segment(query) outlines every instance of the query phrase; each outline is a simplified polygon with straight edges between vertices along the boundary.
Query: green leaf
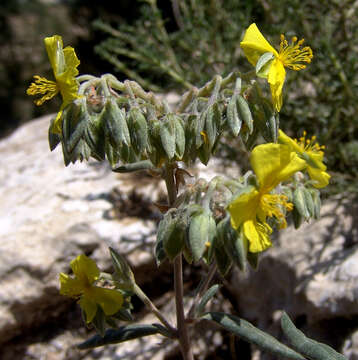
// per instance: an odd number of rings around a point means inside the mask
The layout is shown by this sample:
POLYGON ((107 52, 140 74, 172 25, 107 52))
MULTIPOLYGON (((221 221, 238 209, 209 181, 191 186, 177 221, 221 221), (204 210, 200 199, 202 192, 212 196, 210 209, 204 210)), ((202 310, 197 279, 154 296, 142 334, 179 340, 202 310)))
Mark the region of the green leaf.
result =
POLYGON ((53 151, 61 141, 61 137, 59 134, 55 133, 52 132, 52 130, 55 118, 51 118, 51 123, 48 130, 48 139, 50 150, 53 151))
POLYGON ((185 140, 186 142, 185 135, 184 124, 182 120, 179 116, 175 116, 174 122, 175 130, 175 138, 176 148, 175 153, 179 160, 183 157, 185 150, 185 140))
POLYGON ((154 250, 157 266, 160 266, 167 256, 165 251, 164 249, 163 240, 159 241, 157 239, 154 250))
POLYGON ((85 130, 84 138, 91 150, 91 155, 100 161, 105 159, 105 140, 104 131, 101 124, 100 119, 96 115, 92 115, 85 130))
POLYGON ((205 130, 207 137, 208 145, 211 150, 214 145, 215 141, 218 135, 218 129, 220 125, 221 119, 221 115, 217 103, 215 103, 208 107, 206 111, 205 124, 205 130))
POLYGON ((239 117, 245 123, 249 130, 249 134, 252 134, 253 130, 253 118, 251 112, 251 111, 247 102, 241 95, 237 95, 237 109, 239 117))
POLYGON ((106 317, 101 307, 99 306, 97 306, 97 310, 94 318, 93 319, 91 323, 92 323, 96 330, 100 335, 100 336, 104 336, 105 332, 106 322, 106 317))
POLYGON ((106 103, 103 113, 101 115, 101 121, 102 121, 106 136, 108 137, 111 144, 114 148, 118 148, 123 143, 130 146, 130 135, 127 123, 126 121, 125 110, 119 108, 115 100, 111 98, 109 98, 106 103))
POLYGON ((305 360, 305 358, 296 352, 280 342, 272 336, 257 328, 247 321, 232 315, 216 312, 209 312, 200 318, 215 322, 230 332, 238 336, 244 340, 257 346, 262 349, 287 359, 300 360, 305 360))
POLYGON ((174 125, 175 118, 172 117, 174 116, 169 114, 166 118, 165 117, 161 123, 160 132, 161 143, 169 159, 171 159, 174 157, 176 148, 175 123, 174 125))
POLYGON ((266 52, 259 58, 256 64, 256 72, 257 76, 264 78, 267 78, 270 67, 274 58, 274 57, 273 53, 269 52, 266 52))
POLYGON ((315 205, 310 191, 304 187, 303 188, 303 194, 306 207, 311 218, 315 216, 315 205))
POLYGON ((293 197, 293 203, 298 212, 303 218, 307 220, 310 216, 309 210, 308 210, 305 197, 304 187, 300 185, 294 190, 293 197))
POLYGON ((320 194, 319 190, 311 188, 307 189, 310 193, 313 201, 314 207, 314 213, 313 217, 317 220, 320 219, 320 213, 321 205, 320 194))
POLYGON ((226 276, 230 269, 232 265, 232 261, 231 259, 227 254, 227 253, 224 248, 224 243, 222 233, 223 226, 225 219, 221 221, 220 221, 217 227, 216 235, 213 240, 212 244, 215 261, 216 261, 218 268, 219 271, 222 276, 226 276))
POLYGON ((134 319, 129 309, 126 309, 122 307, 118 312, 110 316, 112 317, 119 320, 124 321, 134 321, 134 319))
POLYGON ((226 114, 227 120, 228 125, 233 135, 236 136, 239 134, 241 128, 242 122, 238 114, 237 105, 237 95, 234 94, 231 98, 227 106, 226 114))
POLYGON ((128 121, 128 125, 131 137, 131 142, 137 154, 143 154, 147 149, 149 145, 148 127, 146 119, 139 108, 131 108, 129 112, 127 117, 128 121))
POLYGON ((189 231, 189 239, 188 237, 189 248, 192 254, 194 262, 199 261, 203 255, 206 249, 206 243, 211 243, 212 239, 215 235, 216 227, 215 221, 211 215, 205 212, 200 214, 193 217, 190 222, 189 231))
POLYGON ((302 224, 304 219, 300 213, 298 211, 296 207, 294 207, 291 213, 292 215, 293 220, 295 229, 298 229, 302 224))
POLYGON ((124 173, 128 173, 143 170, 150 170, 155 168, 151 161, 149 160, 144 160, 140 161, 123 165, 113 168, 112 169, 113 172, 124 173))
POLYGON ((284 334, 290 342, 293 348, 298 351, 302 354, 307 358, 311 360, 348 360, 343 355, 337 352, 332 348, 325 344, 318 342, 307 337, 299 330, 295 326, 286 313, 284 312, 281 318, 281 326, 284 334))
POLYGON ((76 346, 80 349, 89 349, 109 344, 115 344, 138 338, 155 334, 160 333, 157 327, 153 325, 126 325, 128 326, 123 326, 118 329, 108 329, 102 338, 99 334, 94 336, 82 343, 76 346))
POLYGON ((132 271, 124 257, 113 249, 113 248, 109 247, 109 249, 116 273, 118 275, 119 279, 133 285, 135 284, 135 280, 134 275, 132 271))
POLYGON ((199 317, 203 314, 205 307, 208 302, 212 297, 216 294, 220 287, 218 284, 215 284, 208 289, 202 297, 200 301, 196 307, 195 312, 199 317))

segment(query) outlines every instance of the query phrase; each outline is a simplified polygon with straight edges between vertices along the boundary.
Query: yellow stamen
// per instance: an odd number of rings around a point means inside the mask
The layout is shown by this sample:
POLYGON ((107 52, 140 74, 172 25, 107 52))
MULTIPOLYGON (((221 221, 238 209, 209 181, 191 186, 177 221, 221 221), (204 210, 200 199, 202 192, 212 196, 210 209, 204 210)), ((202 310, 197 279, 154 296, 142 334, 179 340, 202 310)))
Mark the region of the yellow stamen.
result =
POLYGON ((37 106, 38 106, 42 105, 45 101, 49 100, 55 96, 59 91, 59 88, 56 82, 48 80, 45 78, 37 75, 35 76, 34 77, 35 81, 33 82, 27 90, 27 94, 30 95, 39 95, 37 94, 44 95, 40 98, 34 101, 37 106))
POLYGON ((260 206, 262 210, 266 215, 270 217, 274 217, 278 220, 280 229, 285 228, 287 225, 284 212, 283 214, 284 208, 287 211, 292 211, 293 207, 292 203, 289 203, 287 196, 283 195, 275 194, 265 194, 261 196, 260 202, 260 206))
POLYGON ((302 48, 301 47, 305 39, 302 39, 297 42, 297 37, 292 37, 290 45, 283 34, 281 34, 281 40, 279 53, 278 58, 280 59, 284 66, 296 71, 303 69, 307 66, 301 63, 303 62, 310 63, 312 58, 313 58, 313 54, 311 48, 307 46, 302 48))
POLYGON ((312 152, 317 153, 323 156, 324 155, 323 151, 325 148, 324 144, 323 146, 319 145, 320 144, 316 142, 317 137, 312 135, 311 139, 306 139, 306 135, 308 134, 304 130, 303 135, 303 136, 298 139, 299 140, 295 139, 294 140, 301 148, 303 153, 304 152, 312 152))

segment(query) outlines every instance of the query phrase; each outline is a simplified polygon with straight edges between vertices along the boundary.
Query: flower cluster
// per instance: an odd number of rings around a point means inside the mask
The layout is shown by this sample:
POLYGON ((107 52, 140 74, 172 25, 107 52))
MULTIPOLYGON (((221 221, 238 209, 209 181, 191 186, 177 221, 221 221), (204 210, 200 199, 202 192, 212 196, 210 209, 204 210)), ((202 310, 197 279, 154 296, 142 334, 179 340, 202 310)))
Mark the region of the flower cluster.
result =
POLYGON ((310 140, 305 140, 305 135, 298 141, 292 139, 280 130, 279 135, 279 144, 270 143, 256 146, 251 153, 250 162, 257 179, 257 186, 251 187, 248 192, 242 193, 229 204, 228 209, 231 216, 231 223, 233 228, 242 233, 249 243, 249 251, 253 253, 261 252, 271 246, 270 236, 272 229, 267 220, 272 217, 276 219, 280 229, 286 227, 285 212, 293 209, 293 204, 289 202, 287 196, 280 194, 272 193, 279 184, 290 179, 296 172, 307 170, 314 187, 321 188, 328 185, 330 175, 325 171, 326 167, 323 163, 323 147, 316 143, 314 137, 310 140))

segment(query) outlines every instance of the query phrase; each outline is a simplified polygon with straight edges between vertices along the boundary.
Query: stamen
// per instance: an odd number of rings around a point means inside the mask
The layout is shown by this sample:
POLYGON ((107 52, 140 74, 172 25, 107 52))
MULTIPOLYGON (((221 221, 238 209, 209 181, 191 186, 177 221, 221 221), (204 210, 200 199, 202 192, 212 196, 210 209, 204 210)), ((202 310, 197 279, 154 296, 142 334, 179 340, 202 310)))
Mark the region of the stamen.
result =
POLYGON ((302 39, 297 42, 297 37, 292 37, 290 45, 285 38, 281 33, 281 41, 280 45, 279 58, 282 62, 284 66, 292 69, 297 71, 305 68, 307 66, 301 63, 303 62, 310 63, 312 58, 313 58, 313 54, 311 48, 307 46, 302 48, 301 47, 305 39, 302 39))
POLYGON ((326 147, 323 145, 318 145, 320 144, 316 142, 317 137, 313 135, 310 139, 306 139, 306 135, 308 134, 304 130, 303 135, 303 136, 298 139, 299 140, 295 139, 294 140, 301 148, 303 153, 304 152, 312 152, 317 153, 321 155, 323 155, 323 151, 326 147))
POLYGON ((284 213, 283 214, 284 209, 287 211, 292 211, 294 206, 290 202, 289 204, 287 196, 279 194, 264 194, 261 198, 260 202, 260 206, 262 210, 267 216, 271 217, 275 217, 278 221, 280 229, 286 227, 287 225, 284 213))
POLYGON ((35 81, 33 82, 27 90, 27 94, 30 95, 39 95, 37 94, 44 95, 40 98, 34 101, 37 106, 41 105, 46 101, 52 98, 59 92, 59 88, 56 82, 48 80, 45 78, 38 75, 34 76, 35 81))

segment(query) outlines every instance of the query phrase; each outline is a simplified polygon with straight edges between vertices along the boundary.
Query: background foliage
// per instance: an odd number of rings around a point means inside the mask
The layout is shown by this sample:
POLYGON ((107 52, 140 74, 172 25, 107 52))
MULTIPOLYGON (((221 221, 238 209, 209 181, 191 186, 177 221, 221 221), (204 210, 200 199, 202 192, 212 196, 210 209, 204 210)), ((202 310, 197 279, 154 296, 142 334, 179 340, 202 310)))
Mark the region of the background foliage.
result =
POLYGON ((331 192, 339 192, 343 189, 357 192, 358 160, 358 104, 357 99, 358 75, 358 26, 358 2, 354 0, 287 0, 284 4, 279 0, 218 1, 194 0, 158 0, 157 7, 154 0, 139 1, 101 2, 77 0, 61 1, 16 1, 4 0, 0 6, 0 80, 3 85, 0 89, 0 105, 3 113, 0 130, 3 135, 20 123, 59 107, 55 100, 46 107, 35 108, 24 94, 34 72, 50 78, 51 74, 41 39, 45 36, 60 33, 64 39, 64 43, 74 45, 81 61, 80 73, 92 72, 96 75, 105 72, 113 72, 122 79, 132 77, 148 89, 167 91, 171 88, 181 92, 192 84, 200 86, 218 72, 224 76, 233 69, 252 70, 239 47, 239 43, 247 26, 252 22, 256 22, 261 31, 276 48, 279 44, 279 35, 304 37, 314 52, 314 59, 307 69, 299 72, 289 71, 285 86, 286 90, 280 125, 283 130, 292 135, 300 134, 305 129, 308 133, 317 135, 319 141, 327 146, 328 169, 333 172, 331 192), (97 18, 92 28, 91 22, 97 18))

